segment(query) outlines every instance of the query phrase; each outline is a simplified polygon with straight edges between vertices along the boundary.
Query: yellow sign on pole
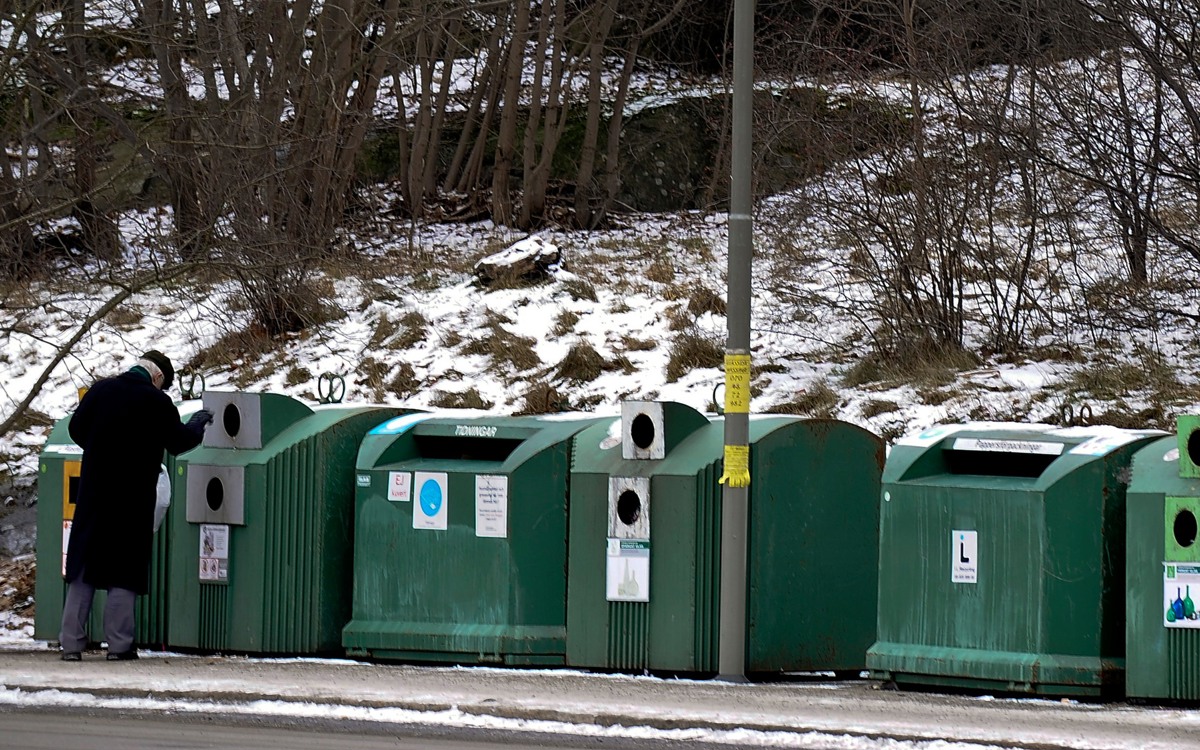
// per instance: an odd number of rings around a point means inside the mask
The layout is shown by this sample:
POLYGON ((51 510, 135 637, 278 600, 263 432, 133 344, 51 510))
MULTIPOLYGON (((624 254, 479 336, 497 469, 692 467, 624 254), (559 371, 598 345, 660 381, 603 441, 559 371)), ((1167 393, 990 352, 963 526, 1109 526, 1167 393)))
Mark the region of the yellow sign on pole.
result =
POLYGON ((751 356, 744 353, 734 354, 726 353, 725 358, 725 413, 748 414, 750 409, 751 356))
POLYGON ((742 446, 726 445, 724 449, 724 471, 718 483, 737 488, 749 487, 750 482, 750 451, 749 446, 742 446))

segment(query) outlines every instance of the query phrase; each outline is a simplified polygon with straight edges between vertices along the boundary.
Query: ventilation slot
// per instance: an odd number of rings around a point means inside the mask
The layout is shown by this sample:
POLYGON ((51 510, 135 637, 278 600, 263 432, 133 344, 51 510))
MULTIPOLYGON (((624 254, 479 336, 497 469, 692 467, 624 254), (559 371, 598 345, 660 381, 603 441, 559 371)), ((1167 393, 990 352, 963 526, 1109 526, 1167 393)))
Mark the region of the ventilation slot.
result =
POLYGON ((220 652, 227 650, 228 637, 227 630, 228 617, 227 612, 227 585, 202 584, 200 586, 200 623, 198 645, 201 650, 220 652))
POLYGON ((613 602, 609 603, 608 664, 617 670, 636 670, 648 668, 649 660, 649 604, 638 602, 613 602))

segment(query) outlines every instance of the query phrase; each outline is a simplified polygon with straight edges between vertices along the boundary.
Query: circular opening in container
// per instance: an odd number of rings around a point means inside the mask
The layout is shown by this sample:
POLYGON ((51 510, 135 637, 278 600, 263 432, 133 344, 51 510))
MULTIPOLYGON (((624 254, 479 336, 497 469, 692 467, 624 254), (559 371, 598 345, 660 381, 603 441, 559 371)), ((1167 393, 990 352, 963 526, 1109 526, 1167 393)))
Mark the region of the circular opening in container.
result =
POLYGON ((637 493, 631 490, 626 490, 618 496, 617 509, 618 518, 626 525, 632 525, 640 518, 641 512, 641 501, 637 493))
POLYGON ((630 428, 630 435, 635 445, 640 449, 645 450, 652 444, 655 438, 655 426, 653 420, 647 415, 643 413, 636 416, 632 421, 630 428))
POLYGON ((1196 517, 1192 511, 1187 509, 1182 509, 1176 515, 1174 520, 1173 529, 1174 538, 1179 546, 1184 548, 1189 547, 1196 542, 1198 528, 1196 517))
POLYGON ((241 424, 241 417, 240 412, 234 404, 228 404, 224 409, 222 418, 225 431, 231 437, 236 437, 240 430, 241 424))
POLYGON ((211 510, 216 511, 220 509, 223 503, 224 495, 222 482, 219 478, 214 477, 209 480, 206 489, 206 500, 207 504, 211 510))
POLYGON ((1189 458, 1193 464, 1200 466, 1200 429, 1191 432, 1187 441, 1187 453, 1189 458))

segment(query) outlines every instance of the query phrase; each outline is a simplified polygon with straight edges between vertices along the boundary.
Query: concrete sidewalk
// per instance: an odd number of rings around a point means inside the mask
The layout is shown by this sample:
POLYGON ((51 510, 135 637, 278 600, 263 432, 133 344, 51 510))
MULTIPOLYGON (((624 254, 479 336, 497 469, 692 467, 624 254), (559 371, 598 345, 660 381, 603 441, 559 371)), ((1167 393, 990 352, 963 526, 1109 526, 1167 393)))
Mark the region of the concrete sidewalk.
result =
POLYGON ((581 725, 831 734, 904 741, 947 740, 1008 747, 1053 748, 1200 748, 1200 711, 1044 700, 1007 700, 882 690, 877 682, 821 680, 763 684, 745 684, 592 674, 565 670, 520 670, 481 668, 446 668, 368 664, 339 660, 275 660, 154 654, 145 650, 137 662, 106 662, 100 652, 87 653, 83 662, 67 663, 48 652, 0 652, 0 698, 19 696, 25 706, 58 695, 153 699, 167 705, 183 701, 232 706, 256 702, 350 706, 581 725))

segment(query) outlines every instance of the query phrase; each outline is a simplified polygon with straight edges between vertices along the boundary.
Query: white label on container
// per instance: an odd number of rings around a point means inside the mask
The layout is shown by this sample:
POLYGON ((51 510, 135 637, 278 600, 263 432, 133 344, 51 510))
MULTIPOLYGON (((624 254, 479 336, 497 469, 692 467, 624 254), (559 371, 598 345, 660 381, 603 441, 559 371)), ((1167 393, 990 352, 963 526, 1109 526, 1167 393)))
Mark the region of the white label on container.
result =
POLYGON ((972 530, 953 530, 952 535, 952 548, 951 552, 952 570, 952 582, 977 584, 978 572, 978 549, 977 532, 972 530))
POLYGON ((985 438, 957 438, 953 444, 953 450, 1042 455, 1056 456, 1061 455, 1065 447, 1063 443, 985 438))
POLYGON ((394 502, 410 502, 411 498, 412 476, 411 472, 405 472, 391 471, 388 475, 387 500, 394 502))
POLYGON ((446 530, 448 526, 448 509, 447 474, 443 472, 414 472, 414 489, 416 502, 413 503, 413 529, 446 530))
POLYGON ((631 539, 607 538, 606 597, 607 601, 621 601, 648 602, 650 590, 650 543, 648 539, 631 539))
POLYGON ((508 477, 501 475, 476 475, 475 483, 476 537, 485 537, 506 538, 507 532, 508 477))
POLYGON ((229 540, 230 526, 221 524, 201 524, 200 529, 200 537, 199 576, 201 581, 214 582, 227 582, 228 576, 229 540))
POLYGON ((1192 563, 1164 562, 1163 621, 1164 627, 1175 628, 1200 629, 1200 613, 1197 609, 1196 601, 1191 597, 1191 588, 1197 588, 1196 599, 1200 599, 1200 564, 1192 563))

